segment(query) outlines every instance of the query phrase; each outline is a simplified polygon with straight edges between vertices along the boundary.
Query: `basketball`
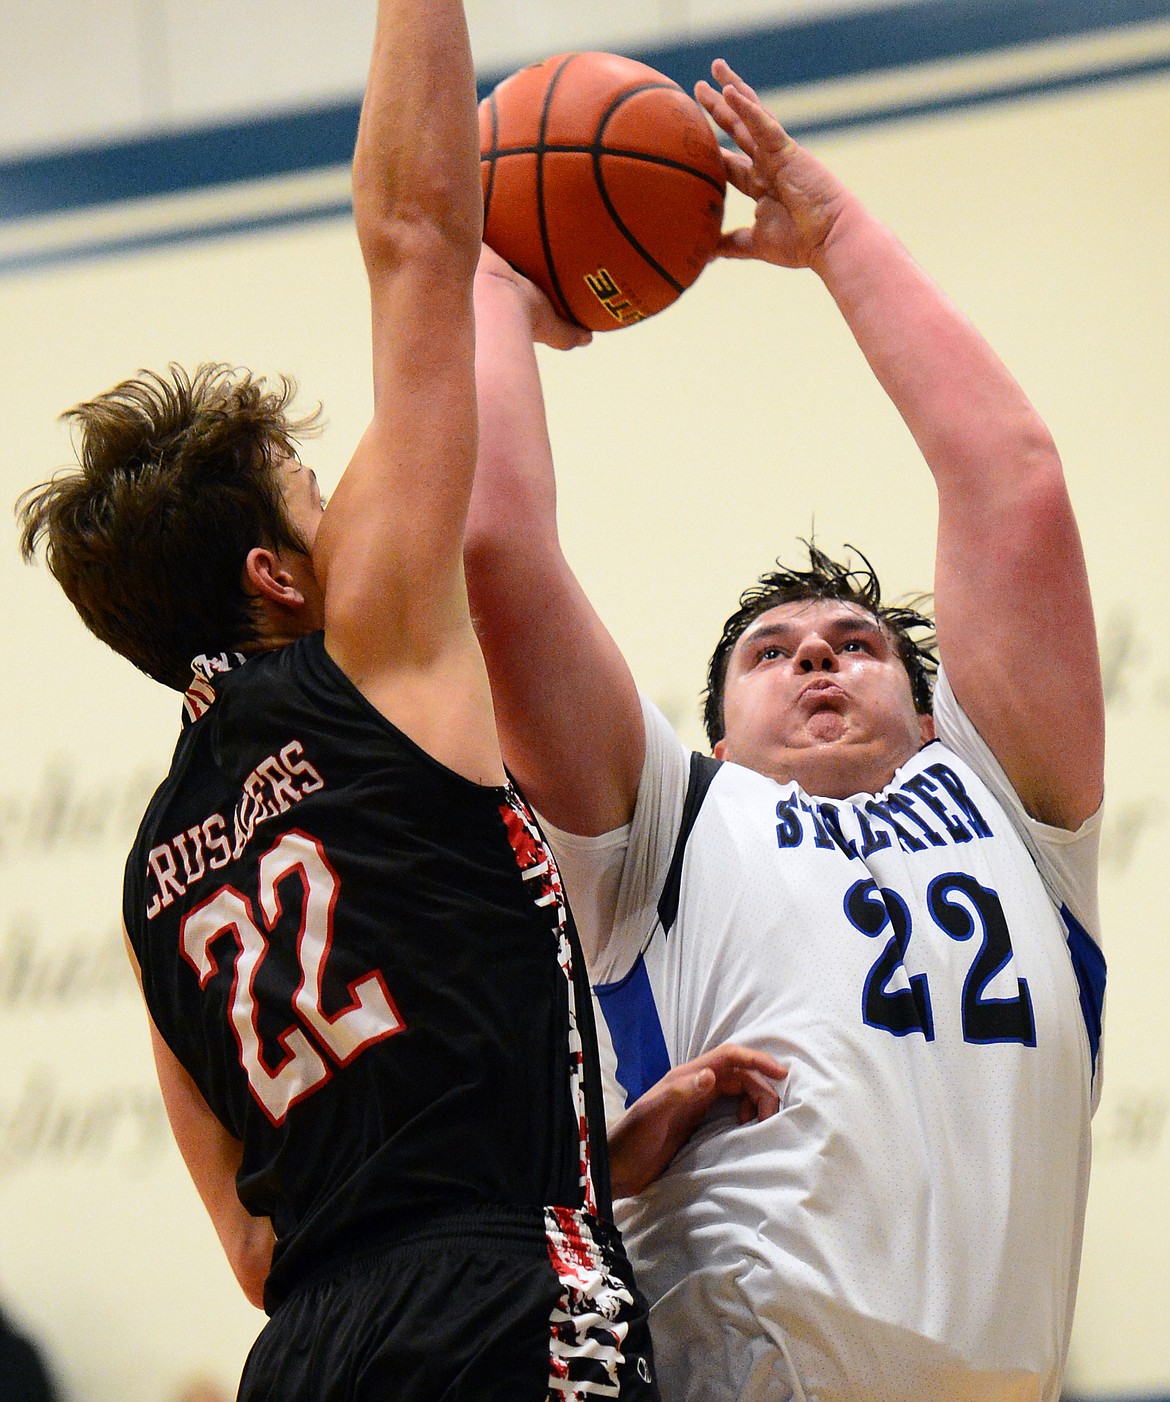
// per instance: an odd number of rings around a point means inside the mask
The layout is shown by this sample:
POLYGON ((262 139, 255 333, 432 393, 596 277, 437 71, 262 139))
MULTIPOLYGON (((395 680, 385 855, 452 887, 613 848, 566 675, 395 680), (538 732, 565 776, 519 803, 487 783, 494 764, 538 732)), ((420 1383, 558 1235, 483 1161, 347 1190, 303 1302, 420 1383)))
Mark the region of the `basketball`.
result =
POLYGON ((479 106, 485 242, 544 291, 562 317, 597 332, 633 325, 671 305, 699 276, 714 250, 721 232, 726 183, 718 141, 703 109, 676 83, 645 64, 606 52, 560 54, 506 77, 479 106))

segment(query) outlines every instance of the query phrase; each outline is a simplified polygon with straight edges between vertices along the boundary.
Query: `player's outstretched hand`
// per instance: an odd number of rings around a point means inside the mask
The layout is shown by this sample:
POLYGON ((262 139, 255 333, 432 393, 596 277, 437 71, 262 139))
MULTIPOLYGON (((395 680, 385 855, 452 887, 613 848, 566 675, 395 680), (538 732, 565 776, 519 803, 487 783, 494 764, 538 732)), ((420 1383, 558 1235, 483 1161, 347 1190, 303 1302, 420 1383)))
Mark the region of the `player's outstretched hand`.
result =
POLYGON ((613 1194, 617 1198, 636 1195, 663 1172, 718 1099, 726 1097, 738 1100, 737 1115, 740 1124, 768 1118, 779 1109, 779 1096, 774 1082, 786 1076, 786 1069, 764 1052, 726 1043, 683 1065, 673 1068, 634 1103, 608 1133, 613 1194))
POLYGON ((535 284, 518 272, 486 244, 482 244, 476 278, 497 278, 511 285, 521 299, 531 320, 533 340, 559 350, 565 350, 588 344, 592 338, 592 332, 559 317, 548 298, 535 284))
POLYGON ((787 267, 813 267, 850 195, 844 186, 813 156, 788 135, 752 89, 724 60, 716 60, 711 67, 716 86, 701 80, 695 87, 696 98, 717 124, 741 149, 722 152, 728 181, 756 203, 754 225, 723 233, 715 256, 756 259, 787 267))

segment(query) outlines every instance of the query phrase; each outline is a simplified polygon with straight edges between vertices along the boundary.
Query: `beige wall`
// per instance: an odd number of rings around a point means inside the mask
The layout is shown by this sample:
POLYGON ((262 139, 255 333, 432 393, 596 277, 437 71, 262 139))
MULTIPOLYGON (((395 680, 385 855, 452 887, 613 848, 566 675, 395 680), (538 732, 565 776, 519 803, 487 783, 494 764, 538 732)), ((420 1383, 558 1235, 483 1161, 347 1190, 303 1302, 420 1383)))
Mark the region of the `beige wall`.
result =
MULTIPOLYGON (((1061 443, 1082 522, 1111 673, 1110 802, 1103 894, 1110 972, 1107 1066, 1070 1385, 1080 1392, 1170 1392, 1170 1177, 1170 1031, 1161 845, 1170 835, 1170 665, 1160 581, 1170 524, 1170 78, 847 133, 815 144, 983 328, 1039 404, 1061 443)), ((117 946, 120 867, 143 796, 164 769, 178 725, 177 701, 88 638, 44 570, 20 565, 10 519, 0 549, 5 622, 0 668, 0 1065, 0 1297, 40 1336, 75 1402, 163 1402, 186 1374, 209 1367, 231 1386, 262 1318, 240 1298, 160 1118, 141 1009, 117 946)), ((645 686, 699 743, 694 706, 708 649, 741 586, 814 527, 825 546, 862 545, 895 593, 929 584, 934 506, 925 470, 814 278, 760 267, 717 265, 666 315, 545 364, 567 549, 645 686)), ((326 483, 336 477, 368 414, 365 290, 351 229, 343 222, 1 280, 0 497, 8 501, 70 456, 58 411, 143 365, 214 358, 296 373, 310 396, 323 398, 332 426, 311 454, 326 483)))

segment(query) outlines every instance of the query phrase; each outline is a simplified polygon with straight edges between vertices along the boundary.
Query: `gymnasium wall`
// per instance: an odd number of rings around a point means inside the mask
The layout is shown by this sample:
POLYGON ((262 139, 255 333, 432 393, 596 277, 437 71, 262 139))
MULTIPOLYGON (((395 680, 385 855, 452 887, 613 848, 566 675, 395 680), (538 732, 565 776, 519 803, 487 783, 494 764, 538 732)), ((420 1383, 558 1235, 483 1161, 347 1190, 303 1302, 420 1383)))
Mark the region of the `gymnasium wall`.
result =
MULTIPOLYGON (((887 221, 997 347, 1055 430, 1082 523, 1106 660, 1111 727, 1102 896, 1109 962, 1105 1078, 1068 1389, 1073 1398, 1170 1398, 1170 984, 1163 853, 1170 838, 1170 663, 1161 593, 1170 514, 1170 3, 929 3, 897 7, 616 5, 549 19, 553 6, 470 6, 485 82, 522 58, 570 47, 620 47, 688 79, 716 52, 739 61, 785 121, 887 221)), ((68 1402, 170 1402, 197 1372, 231 1390, 262 1317, 242 1300, 168 1133, 154 1081, 143 1012, 118 937, 121 864, 143 804, 166 766, 178 727, 178 700, 88 637, 44 568, 21 564, 9 514, 0 528, 0 596, 5 600, 0 715, 0 1304, 42 1343, 68 1402)), ((320 86, 272 117, 284 45, 310 46, 318 7, 293 4, 294 36, 250 18, 236 48, 218 27, 223 72, 215 84, 175 76, 184 14, 164 7, 171 29, 144 31, 145 7, 125 6, 126 41, 89 67, 95 89, 53 106, 30 142, 13 113, 35 75, 8 53, 0 132, 0 497, 6 502, 71 458, 59 411, 145 365, 219 359, 297 375, 308 401, 323 400, 330 427, 307 454, 328 487, 369 418, 366 288, 346 203, 346 169, 373 7, 338 6, 336 44, 322 48, 320 86), (113 91, 129 51, 139 75, 135 111, 119 110, 113 91), (146 84, 148 43, 172 58, 166 100, 146 84), (249 101, 230 111, 233 83, 249 101)), ((697 699, 709 650, 741 587, 813 529, 825 547, 861 546, 894 594, 930 585, 934 513, 929 477, 815 277, 755 265, 714 265, 672 310, 577 352, 543 357, 566 549, 645 687, 698 746, 697 699)), ((108 42, 76 5, 78 55, 108 42)))

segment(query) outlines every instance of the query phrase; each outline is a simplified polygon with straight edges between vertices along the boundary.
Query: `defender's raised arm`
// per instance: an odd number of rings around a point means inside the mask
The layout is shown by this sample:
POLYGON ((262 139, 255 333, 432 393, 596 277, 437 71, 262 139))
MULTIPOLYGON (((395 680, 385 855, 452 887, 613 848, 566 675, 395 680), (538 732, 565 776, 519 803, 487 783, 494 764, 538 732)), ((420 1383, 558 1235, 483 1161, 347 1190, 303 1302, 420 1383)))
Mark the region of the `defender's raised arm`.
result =
POLYGON ((498 777, 495 739, 488 723, 486 683, 470 627, 462 575, 462 536, 475 459, 474 328, 471 296, 482 222, 474 75, 462 6, 454 0, 423 5, 387 0, 380 7, 372 62, 354 157, 354 217, 370 284, 374 402, 373 420, 330 501, 313 552, 315 569, 324 587, 327 647, 370 699, 424 748, 471 777, 498 777))

